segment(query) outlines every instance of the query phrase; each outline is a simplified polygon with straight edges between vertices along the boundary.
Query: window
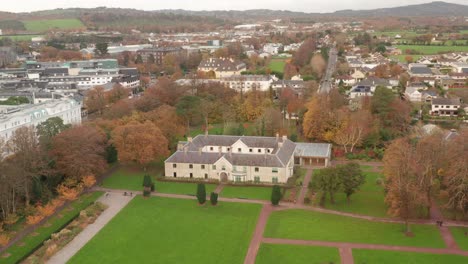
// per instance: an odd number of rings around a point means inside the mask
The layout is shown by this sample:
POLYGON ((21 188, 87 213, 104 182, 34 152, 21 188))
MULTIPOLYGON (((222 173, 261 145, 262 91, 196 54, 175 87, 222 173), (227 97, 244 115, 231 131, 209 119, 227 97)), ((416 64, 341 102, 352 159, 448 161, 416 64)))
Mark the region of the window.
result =
POLYGON ((242 181, 240 176, 236 176, 235 178, 235 182, 241 182, 242 181))
POLYGON ((224 164, 222 167, 223 172, 225 169, 226 171, 226 168, 224 164))
POLYGON ((174 179, 175 178, 177 177, 177 173, 175 171, 173 174, 174 179))
POLYGON ((253 149, 249 149, 249 152, 253 152, 253 149))
POLYGON ((227 151, 230 151, 230 148, 228 146, 227 151))
POLYGON ((268 149, 267 152, 270 153, 270 149, 268 149))
POLYGON ((193 164, 189 164, 189 168, 192 169, 193 169, 193 164))
POLYGON ((272 173, 278 173, 278 168, 272 168, 272 173))
POLYGON ((204 175, 205 180, 206 179, 208 179, 208 174, 206 172, 204 175))
POLYGON ((258 176, 254 176, 254 181, 255 183, 259 183, 260 181, 260 177, 258 176))
POLYGON ((213 147, 210 147, 210 151, 213 151, 213 147))
POLYGON ((435 105, 435 108, 439 108, 439 105, 435 105))
POLYGON ((193 173, 190 173, 190 178, 193 178, 193 173))
POLYGON ((258 149, 258 153, 261 153, 261 149, 258 149))
POLYGON ((255 167, 255 172, 259 172, 259 168, 257 167, 255 167))
POLYGON ((238 152, 241 152, 243 150, 240 148, 238 148, 238 152))
POLYGON ((205 165, 201 165, 201 169, 205 169, 205 165))
POLYGON ((278 183, 278 177, 273 177, 272 179, 272 183, 278 183))
POLYGON ((214 170, 216 170, 216 165, 213 165, 212 168, 214 170))
POLYGON ((177 168, 177 164, 173 164, 173 168, 177 168))

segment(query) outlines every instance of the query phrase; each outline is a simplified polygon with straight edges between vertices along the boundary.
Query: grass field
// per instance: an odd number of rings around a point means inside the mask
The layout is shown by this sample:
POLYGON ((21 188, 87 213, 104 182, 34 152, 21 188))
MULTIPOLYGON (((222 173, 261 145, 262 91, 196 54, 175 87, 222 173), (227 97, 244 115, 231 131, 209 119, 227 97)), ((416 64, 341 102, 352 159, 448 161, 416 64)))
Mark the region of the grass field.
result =
POLYGON ((348 217, 302 210, 285 210, 273 212, 268 221, 264 236, 274 238, 302 239, 309 240, 316 240, 340 242, 349 242, 407 246, 429 247, 438 248, 444 248, 445 244, 442 239, 439 230, 434 225, 411 225, 411 229, 414 234, 413 238, 405 236, 403 232, 404 228, 403 224, 383 223, 375 222, 348 217))
MULTIPOLYGON (((390 58, 394 59, 400 62, 405 63, 407 62, 405 58, 407 57, 405 56, 409 56, 407 55, 391 55, 390 58)), ((424 55, 409 55, 410 56, 413 58, 413 61, 416 61, 424 55)))
MULTIPOLYGON (((115 189, 127 190, 142 191, 142 187, 143 179, 145 173, 141 171, 130 170, 122 168, 113 173, 112 175, 104 179, 102 187, 106 188, 115 189)), ((175 194, 180 194, 195 195, 196 193, 197 183, 165 182, 166 181, 155 181, 155 189, 157 192, 175 194)), ((213 191, 217 186, 213 184, 206 184, 206 190, 207 194, 213 191)))
MULTIPOLYGON (((409 49, 410 50, 415 50, 425 55, 432 55, 437 54, 443 52, 456 52, 463 51, 467 52, 468 50, 468 46, 434 46, 414 45, 397 45, 396 47, 400 49, 405 53, 405 50, 409 49)), ((414 55, 413 58, 415 58, 414 55)))
POLYGON ((352 252, 354 259, 354 264, 372 264, 376 263, 381 264, 393 264, 397 263, 414 264, 439 264, 443 263, 452 264, 459 264, 468 263, 468 257, 453 255, 433 254, 419 253, 407 252, 389 251, 375 250, 353 249, 352 252))
POLYGON ((283 73, 284 71, 284 67, 286 64, 286 59, 272 58, 268 66, 269 69, 274 72, 278 72, 283 73))
POLYGON ((61 213, 62 217, 57 216, 52 218, 44 225, 36 229, 35 233, 38 233, 35 236, 31 235, 27 236, 18 242, 5 252, 7 254, 12 254, 7 258, 0 258, 0 263, 16 263, 29 254, 46 240, 54 233, 58 231, 75 217, 79 214, 79 212, 87 207, 96 200, 104 193, 100 192, 95 192, 90 194, 85 194, 65 208, 61 213))
POLYGON ((261 207, 255 204, 227 203, 219 203, 217 207, 209 206, 198 206, 195 202, 190 200, 163 198, 154 198, 145 199, 139 196, 133 200, 67 263, 183 263, 228 263, 236 264, 242 263, 246 254, 261 207))
POLYGON ((53 29, 64 29, 62 30, 71 29, 76 29, 83 28, 85 27, 83 23, 78 19, 50 19, 46 20, 31 20, 23 21, 24 24, 27 30, 33 32, 42 32, 53 29))
POLYGON ((13 40, 14 41, 31 41, 32 38, 37 37, 45 37, 42 35, 9 35, 11 36, 8 35, 4 36, 0 36, 0 39, 5 38, 9 38, 13 40))
POLYGON ((289 245, 266 244, 261 244, 256 260, 256 264, 270 264, 274 263, 301 264, 305 263, 314 264, 336 264, 340 263, 340 256, 337 248, 305 246, 289 245))
POLYGON ((361 189, 351 196, 351 200, 349 204, 346 199, 346 195, 341 192, 335 194, 335 204, 330 204, 328 197, 326 201, 325 208, 340 211, 360 214, 381 217, 388 217, 387 213, 387 207, 384 201, 384 187, 376 183, 378 178, 385 179, 382 174, 375 172, 363 171, 366 177, 366 181, 361 188, 361 189))
POLYGON ((225 186, 220 194, 220 197, 235 198, 251 199, 264 200, 270 200, 272 191, 272 187, 258 187, 232 186, 225 186))
POLYGON ((468 251, 468 236, 464 234, 467 233, 468 235, 468 228, 464 227, 450 227, 450 230, 453 235, 455 240, 460 248, 468 251))

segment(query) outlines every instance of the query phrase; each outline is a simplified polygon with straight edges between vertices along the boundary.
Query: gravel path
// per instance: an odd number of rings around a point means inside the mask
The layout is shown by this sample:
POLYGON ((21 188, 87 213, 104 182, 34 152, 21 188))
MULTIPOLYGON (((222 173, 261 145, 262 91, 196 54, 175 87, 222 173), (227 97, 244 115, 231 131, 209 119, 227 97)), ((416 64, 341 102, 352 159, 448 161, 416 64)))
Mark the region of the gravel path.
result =
POLYGON ((109 195, 103 195, 98 201, 102 203, 107 205, 108 207, 96 220, 93 224, 89 225, 80 233, 69 243, 63 248, 55 254, 52 258, 47 261, 48 264, 61 264, 65 263, 70 259, 89 241, 117 214, 123 208, 136 196, 134 194, 132 197, 114 193, 109 193, 109 195))

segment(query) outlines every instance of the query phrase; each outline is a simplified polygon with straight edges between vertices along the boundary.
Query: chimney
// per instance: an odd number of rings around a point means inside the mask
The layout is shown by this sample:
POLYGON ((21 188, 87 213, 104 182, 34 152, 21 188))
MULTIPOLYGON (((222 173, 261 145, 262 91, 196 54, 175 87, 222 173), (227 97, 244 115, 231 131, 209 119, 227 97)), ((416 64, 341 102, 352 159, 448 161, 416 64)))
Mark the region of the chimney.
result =
POLYGON ((208 128, 206 128, 205 131, 205 138, 207 138, 208 134, 208 128))
POLYGON ((283 142, 287 140, 287 138, 288 140, 287 135, 283 135, 282 138, 283 142))
POLYGON ((187 141, 191 143, 193 139, 192 137, 187 137, 187 141))
POLYGON ((218 149, 219 156, 223 155, 222 154, 222 146, 219 146, 218 149))
POLYGON ((184 149, 184 153, 187 154, 188 150, 188 146, 185 146, 184 149))
POLYGON ((199 154, 201 157, 202 152, 202 148, 199 148, 199 154))
POLYGON ((279 133, 276 133, 276 141, 279 141, 279 133))

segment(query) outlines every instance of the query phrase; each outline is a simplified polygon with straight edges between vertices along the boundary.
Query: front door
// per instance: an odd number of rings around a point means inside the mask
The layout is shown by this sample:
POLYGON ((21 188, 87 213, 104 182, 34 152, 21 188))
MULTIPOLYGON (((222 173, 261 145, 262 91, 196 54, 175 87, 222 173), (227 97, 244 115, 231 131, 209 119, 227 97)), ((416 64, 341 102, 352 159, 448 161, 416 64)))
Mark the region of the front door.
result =
POLYGON ((223 171, 220 175, 220 181, 223 182, 227 182, 228 181, 228 177, 226 173, 224 172, 223 171))

